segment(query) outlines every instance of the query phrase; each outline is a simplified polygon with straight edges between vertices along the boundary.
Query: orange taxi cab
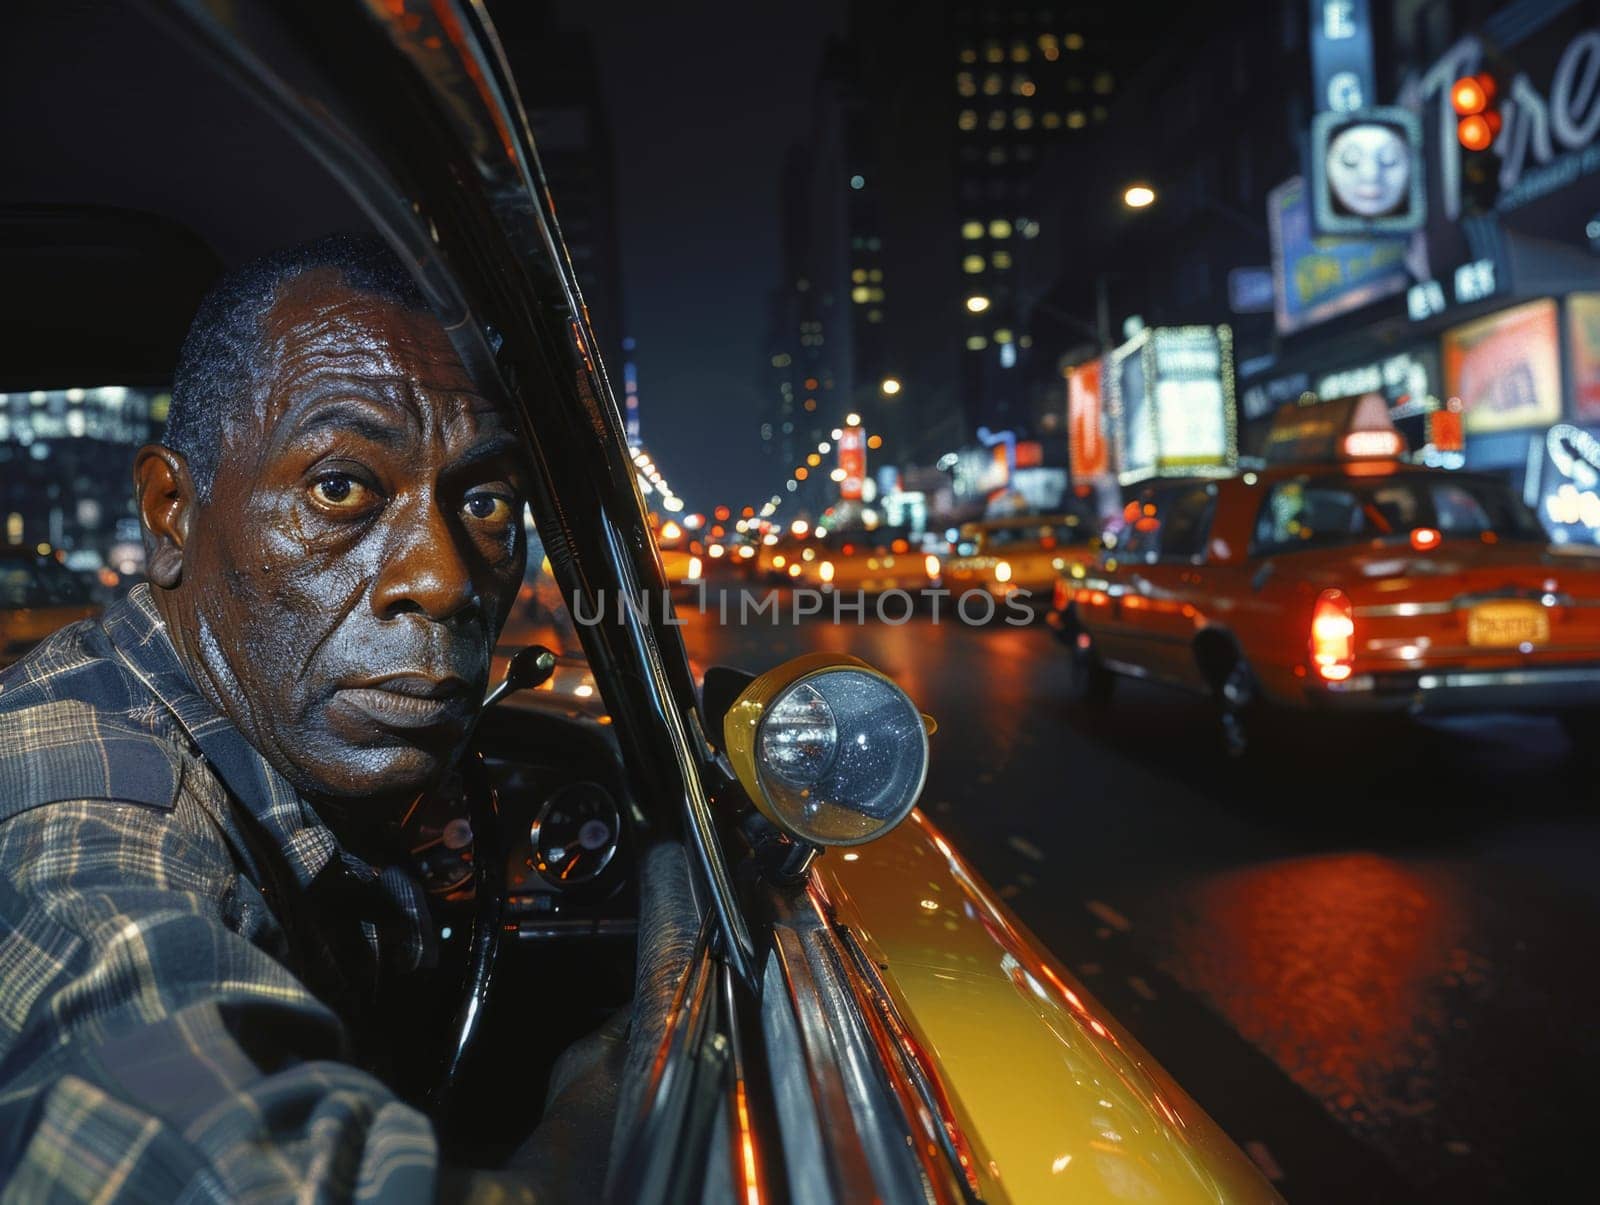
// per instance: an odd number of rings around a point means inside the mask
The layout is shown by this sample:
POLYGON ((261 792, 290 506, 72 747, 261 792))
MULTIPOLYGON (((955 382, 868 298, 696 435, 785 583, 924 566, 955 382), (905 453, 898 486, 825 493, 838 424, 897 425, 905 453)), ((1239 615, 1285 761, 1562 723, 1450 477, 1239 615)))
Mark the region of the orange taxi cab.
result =
POLYGON ((1093 561, 1100 546, 1097 526, 1092 516, 1084 512, 990 519, 962 526, 955 550, 945 569, 945 585, 956 595, 974 589, 987 591, 1002 599, 1014 594, 1040 605, 1049 603, 1058 574, 1081 572, 1093 561))
POLYGON ((656 539, 662 562, 665 580, 672 591, 691 590, 702 583, 704 572, 704 547, 700 541, 691 539, 678 522, 669 519, 655 527, 656 539))
POLYGON ((1600 550, 1551 543, 1533 510, 1499 477, 1409 465, 1379 394, 1285 409, 1269 437, 1266 468, 1227 479, 1152 482, 1135 498, 1136 517, 1116 549, 1105 552, 1083 578, 1061 577, 1051 624, 1072 652, 1074 692, 1082 702, 1105 702, 1118 676, 1144 678, 1202 693, 1216 700, 1228 751, 1245 752, 1252 722, 1281 709, 1438 713, 1493 709, 1548 712, 1580 725, 1600 704, 1600 550))

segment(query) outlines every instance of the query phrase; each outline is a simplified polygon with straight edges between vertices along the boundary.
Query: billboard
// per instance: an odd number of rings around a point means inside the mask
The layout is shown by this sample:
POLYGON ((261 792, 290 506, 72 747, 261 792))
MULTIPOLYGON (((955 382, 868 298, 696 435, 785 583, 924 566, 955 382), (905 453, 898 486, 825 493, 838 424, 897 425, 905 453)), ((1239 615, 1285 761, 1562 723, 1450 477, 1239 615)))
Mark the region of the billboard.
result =
POLYGON ((1310 198, 1303 177, 1293 177, 1268 194, 1268 212, 1275 291, 1275 324, 1280 334, 1291 333, 1405 290, 1411 280, 1405 262, 1408 239, 1401 237, 1343 238, 1317 236, 1313 230, 1310 198))
POLYGON ((1344 112, 1323 112, 1313 118, 1311 148, 1311 185, 1316 231, 1331 235, 1403 234, 1419 230, 1426 219, 1421 125, 1415 113, 1395 106, 1344 112))
POLYGON ((1119 479, 1125 484, 1163 473, 1204 473, 1231 469, 1237 458, 1231 332, 1227 326, 1151 328, 1109 354, 1107 375, 1110 423, 1117 445, 1115 461, 1119 479))
POLYGON ((1572 394, 1575 417, 1580 424, 1600 425, 1600 294, 1571 294, 1567 301, 1569 344, 1571 350, 1572 394))
POLYGON ((1548 298, 1520 305, 1448 330, 1443 337, 1444 385, 1446 395, 1462 399, 1464 428, 1468 436, 1548 426, 1558 421, 1561 415, 1560 352, 1556 303, 1548 298))
POLYGON ((840 500, 857 501, 862 500, 864 483, 866 476, 866 434, 862 426, 849 426, 842 429, 838 442, 838 466, 844 475, 839 484, 840 500))
POLYGON ((1069 467, 1073 481, 1081 483, 1088 481, 1108 472, 1110 468, 1109 452, 1103 426, 1102 363, 1097 359, 1067 370, 1067 404, 1069 467))

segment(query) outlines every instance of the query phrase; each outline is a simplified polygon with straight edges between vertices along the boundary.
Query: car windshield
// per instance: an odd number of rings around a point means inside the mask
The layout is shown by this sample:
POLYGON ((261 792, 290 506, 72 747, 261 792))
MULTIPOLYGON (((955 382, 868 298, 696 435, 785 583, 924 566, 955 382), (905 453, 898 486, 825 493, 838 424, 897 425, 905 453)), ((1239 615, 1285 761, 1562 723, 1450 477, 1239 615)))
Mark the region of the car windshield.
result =
POLYGON ((1517 540, 1543 541, 1547 536, 1535 514, 1502 483, 1479 479, 1413 474, 1364 481, 1350 478, 1298 478, 1276 484, 1263 501, 1254 532, 1253 553, 1264 555, 1393 539, 1407 539, 1415 528, 1436 528, 1445 538, 1493 536, 1517 540))

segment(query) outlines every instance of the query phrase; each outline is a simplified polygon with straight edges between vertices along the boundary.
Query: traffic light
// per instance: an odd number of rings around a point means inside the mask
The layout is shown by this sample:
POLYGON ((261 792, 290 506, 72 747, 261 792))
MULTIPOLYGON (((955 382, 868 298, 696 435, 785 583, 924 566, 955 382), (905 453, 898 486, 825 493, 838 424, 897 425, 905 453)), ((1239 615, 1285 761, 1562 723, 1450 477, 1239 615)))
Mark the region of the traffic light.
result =
POLYGON ((1451 87, 1450 100, 1457 117, 1457 138, 1460 145, 1461 167, 1461 194, 1465 211, 1481 213, 1492 210, 1499 193, 1500 158, 1493 148, 1502 127, 1502 119, 1499 107, 1501 90, 1495 73, 1486 70, 1458 79, 1451 87))

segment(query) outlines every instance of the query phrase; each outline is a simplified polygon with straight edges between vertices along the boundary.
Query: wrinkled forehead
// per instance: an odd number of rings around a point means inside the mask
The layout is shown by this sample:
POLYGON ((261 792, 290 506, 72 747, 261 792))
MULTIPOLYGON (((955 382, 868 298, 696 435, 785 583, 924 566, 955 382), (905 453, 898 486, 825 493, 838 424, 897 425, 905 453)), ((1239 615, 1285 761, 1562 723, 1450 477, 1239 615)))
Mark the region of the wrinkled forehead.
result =
POLYGON ((351 394, 394 408, 397 421, 467 435, 492 427, 515 428, 514 419, 477 391, 443 326, 433 314, 348 285, 336 270, 329 268, 304 273, 284 283, 261 320, 258 371, 263 434, 272 434, 279 424, 292 423, 304 408, 332 395, 351 394))

